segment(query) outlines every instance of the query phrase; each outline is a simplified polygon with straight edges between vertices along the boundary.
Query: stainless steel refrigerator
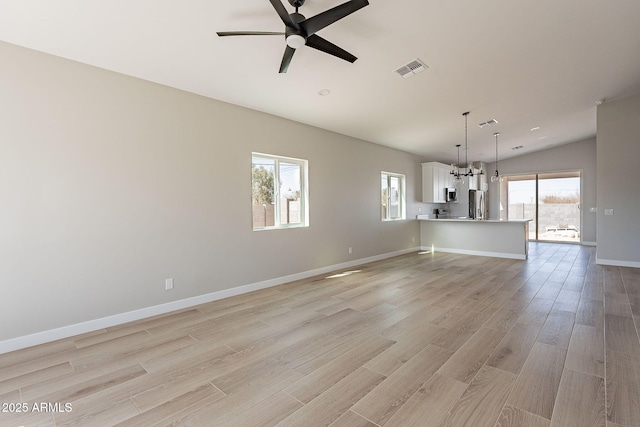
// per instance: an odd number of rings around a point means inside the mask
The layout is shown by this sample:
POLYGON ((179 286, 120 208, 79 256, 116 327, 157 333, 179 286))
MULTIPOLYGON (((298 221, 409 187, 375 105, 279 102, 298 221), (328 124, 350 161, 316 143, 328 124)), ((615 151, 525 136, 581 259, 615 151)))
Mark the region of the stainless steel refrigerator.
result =
POLYGON ((472 219, 488 219, 488 210, 487 195, 485 191, 475 190, 469 190, 468 197, 468 217, 472 219))

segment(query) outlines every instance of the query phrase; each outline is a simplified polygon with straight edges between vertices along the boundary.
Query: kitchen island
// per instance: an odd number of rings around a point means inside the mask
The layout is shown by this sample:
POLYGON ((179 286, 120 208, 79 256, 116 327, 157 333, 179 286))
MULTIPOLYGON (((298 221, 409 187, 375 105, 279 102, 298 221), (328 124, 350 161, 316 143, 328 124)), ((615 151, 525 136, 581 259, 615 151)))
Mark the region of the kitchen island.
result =
POLYGON ((416 219, 420 220, 420 242, 422 250, 429 250, 474 255, 527 260, 529 236, 529 219, 519 220, 482 220, 460 219, 433 219, 419 214, 416 219))

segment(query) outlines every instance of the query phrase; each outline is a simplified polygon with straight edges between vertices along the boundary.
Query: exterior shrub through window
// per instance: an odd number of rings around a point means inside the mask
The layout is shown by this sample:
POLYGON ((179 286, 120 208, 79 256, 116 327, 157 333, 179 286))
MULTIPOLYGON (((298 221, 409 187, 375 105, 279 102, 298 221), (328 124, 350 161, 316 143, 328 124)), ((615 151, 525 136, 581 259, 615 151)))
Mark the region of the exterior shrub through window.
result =
POLYGON ((381 172, 381 217, 383 221, 396 220, 400 220, 405 219, 405 175, 386 172, 381 172))
POLYGON ((308 162, 304 160, 257 153, 252 153, 252 218, 254 230, 308 226, 308 194, 307 178, 308 162))

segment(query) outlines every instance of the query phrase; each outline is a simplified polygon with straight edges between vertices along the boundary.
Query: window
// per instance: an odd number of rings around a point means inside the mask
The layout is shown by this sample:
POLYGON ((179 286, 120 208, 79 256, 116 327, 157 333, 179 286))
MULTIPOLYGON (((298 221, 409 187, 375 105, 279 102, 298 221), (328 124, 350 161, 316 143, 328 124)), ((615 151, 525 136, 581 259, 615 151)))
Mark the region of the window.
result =
POLYGON ((381 172, 381 217, 383 221, 398 220, 405 219, 405 175, 386 172, 381 172))
POLYGON ((307 168, 307 160, 289 158, 257 153, 252 153, 252 214, 254 230, 308 226, 307 168))

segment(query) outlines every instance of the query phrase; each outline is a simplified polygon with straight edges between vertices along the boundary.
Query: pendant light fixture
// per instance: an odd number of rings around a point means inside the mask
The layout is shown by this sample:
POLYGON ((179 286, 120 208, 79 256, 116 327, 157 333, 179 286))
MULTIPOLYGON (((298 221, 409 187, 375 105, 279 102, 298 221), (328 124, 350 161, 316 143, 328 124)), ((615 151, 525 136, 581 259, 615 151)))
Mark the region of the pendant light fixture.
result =
POLYGON ((497 131, 495 134, 494 132, 495 140, 495 147, 496 152, 495 157, 495 167, 496 167, 494 175, 493 174, 490 181, 496 183, 494 182, 502 181, 502 179, 499 174, 498 167, 498 136, 500 135, 497 131))
POLYGON ((467 172, 461 175, 468 176, 481 175, 485 172, 481 169, 475 174, 474 171, 473 164, 468 163, 467 151, 468 151, 468 118, 469 112, 465 112, 463 115, 465 119, 465 164, 467 168, 467 172))
POLYGON ((468 112, 463 113, 463 114, 465 121, 465 165, 467 169, 465 176, 473 176, 473 167, 468 162, 468 118, 469 112, 468 112))

